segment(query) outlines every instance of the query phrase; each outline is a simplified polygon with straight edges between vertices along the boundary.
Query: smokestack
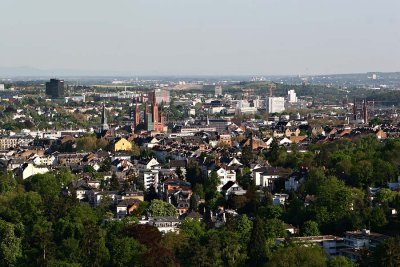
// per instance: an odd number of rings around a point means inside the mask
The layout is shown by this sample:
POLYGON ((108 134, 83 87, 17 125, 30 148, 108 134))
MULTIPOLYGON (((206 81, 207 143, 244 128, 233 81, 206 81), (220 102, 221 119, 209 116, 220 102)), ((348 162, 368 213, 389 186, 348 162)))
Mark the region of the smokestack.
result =
POLYGON ((364 99, 363 106, 363 116, 364 124, 368 124, 368 114, 367 101, 368 100, 364 99))
POLYGON ((356 120, 357 120, 357 111, 356 98, 354 98, 353 107, 353 119, 356 120))

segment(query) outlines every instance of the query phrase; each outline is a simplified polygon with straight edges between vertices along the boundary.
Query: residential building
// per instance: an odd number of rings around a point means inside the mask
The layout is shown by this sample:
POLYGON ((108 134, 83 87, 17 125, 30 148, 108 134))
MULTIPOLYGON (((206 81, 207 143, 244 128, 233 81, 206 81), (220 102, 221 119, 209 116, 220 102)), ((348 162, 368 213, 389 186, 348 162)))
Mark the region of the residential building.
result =
POLYGON ((21 175, 23 180, 27 179, 28 178, 37 174, 44 174, 50 171, 49 170, 47 167, 37 167, 35 166, 31 163, 27 163, 22 167, 22 171, 21 175))
MULTIPOLYGON (((296 243, 306 246, 314 244, 317 245, 321 246, 324 250, 328 257, 331 257, 340 255, 340 251, 345 247, 343 238, 331 235, 324 235, 323 236, 319 236, 297 237, 293 237, 292 240, 295 244, 296 243)), ((281 244, 285 242, 287 240, 284 238, 280 238, 276 239, 276 244, 281 244)))
POLYGON ((144 180, 143 181, 145 190, 149 190, 152 186, 157 191, 158 191, 159 179, 159 173, 161 169, 161 165, 159 163, 156 159, 152 158, 151 160, 139 162, 139 177, 144 180))
POLYGON ((178 229, 180 222, 178 218, 165 216, 163 217, 151 217, 147 219, 143 219, 138 222, 141 224, 148 224, 157 227, 160 232, 164 234, 170 232, 179 232, 179 227, 178 229))
MULTIPOLYGON (((216 171, 218 178, 220 182, 218 186, 217 185, 217 189, 220 193, 222 190, 222 188, 226 183, 231 182, 236 182, 236 173, 233 169, 227 168, 221 168, 216 171)), ((209 171, 209 176, 211 172, 212 171, 209 171)))
POLYGON ((132 149, 132 143, 127 140, 128 139, 122 138, 117 138, 113 144, 113 147, 114 151, 131 151, 132 149))
POLYGON ((253 182, 254 180, 256 186, 266 187, 270 189, 271 191, 274 187, 274 183, 277 179, 281 177, 281 172, 283 171, 279 168, 271 167, 259 167, 261 168, 254 169, 252 173, 253 178, 253 182))

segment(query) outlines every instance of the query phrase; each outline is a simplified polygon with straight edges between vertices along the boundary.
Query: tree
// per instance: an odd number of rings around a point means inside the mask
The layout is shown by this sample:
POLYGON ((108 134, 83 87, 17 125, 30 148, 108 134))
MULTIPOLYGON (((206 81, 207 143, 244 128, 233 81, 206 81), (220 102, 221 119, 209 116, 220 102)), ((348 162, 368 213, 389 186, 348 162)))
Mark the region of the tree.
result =
POLYGON ((356 163, 358 164, 354 164, 351 173, 351 181, 350 181, 352 185, 360 187, 370 186, 372 184, 373 180, 373 176, 374 172, 373 171, 373 167, 372 163, 368 160, 362 160, 358 162, 356 163))
POLYGON ((245 166, 249 166, 249 165, 253 160, 255 156, 255 155, 251 146, 250 145, 248 146, 244 146, 242 150, 242 161, 245 166))
POLYGON ((46 265, 49 260, 53 258, 54 254, 53 229, 52 223, 48 221, 44 218, 40 217, 32 227, 32 231, 30 234, 30 240, 29 242, 31 254, 27 257, 32 259, 35 258, 38 266, 46 265))
POLYGON ((318 223, 314 221, 306 221, 303 225, 302 229, 301 230, 301 235, 304 236, 316 236, 320 235, 320 232, 318 227, 318 223))
POLYGON ((317 194, 318 189, 319 185, 323 183, 326 179, 326 177, 323 169, 321 168, 312 168, 309 172, 307 181, 306 182, 306 192, 311 195, 313 195, 317 194))
POLYGON ((251 241, 248 248, 249 264, 252 266, 262 266, 266 263, 267 259, 266 237, 265 232, 265 226, 263 221, 261 218, 257 217, 254 222, 251 237, 252 243, 251 241))
POLYGON ((109 144, 109 142, 104 138, 98 138, 96 141, 96 149, 98 149, 105 150, 109 144))
POLYGON ((355 265, 350 259, 343 256, 333 256, 329 262, 328 266, 331 267, 356 267, 356 263, 355 265))
POLYGON ((344 226, 342 220, 348 216, 351 211, 351 207, 353 201, 352 190, 345 186, 343 182, 334 177, 329 177, 318 187, 317 198, 315 203, 312 207, 314 210, 316 218, 318 225, 322 227, 323 232, 340 232, 344 226))
POLYGON ((76 139, 77 150, 80 151, 85 151, 87 152, 95 150, 97 146, 97 141, 95 136, 84 136, 76 139))
POLYGON ((251 172, 250 168, 246 167, 244 168, 243 168, 242 172, 237 172, 237 180, 239 184, 240 185, 245 189, 247 189, 251 183, 251 172))
POLYGON ((17 183, 15 179, 12 175, 12 173, 6 172, 0 172, 0 194, 3 193, 13 190, 17 185, 17 183))
POLYGON ((228 199, 228 206, 232 209, 241 209, 245 206, 247 202, 247 198, 245 196, 241 195, 235 195, 231 194, 228 199))
POLYGON ((371 225, 372 229, 376 231, 377 230, 382 227, 388 223, 386 216, 386 215, 383 209, 379 207, 375 207, 377 208, 374 208, 369 216, 369 218, 371 225))
POLYGON ((272 239, 275 240, 275 238, 282 238, 286 237, 287 233, 285 228, 284 226, 284 222, 278 219, 274 218, 275 219, 269 219, 265 221, 265 234, 268 239, 272 239))
POLYGON ((109 172, 111 169, 111 160, 110 158, 106 158, 101 164, 99 171, 100 172, 109 172))
POLYGON ((103 266, 109 259, 109 251, 105 244, 105 234, 103 230, 94 222, 90 220, 84 222, 85 231, 84 231, 81 244, 81 259, 83 266, 103 266))
POLYGON ((279 219, 281 218, 283 213, 283 209, 281 206, 275 205, 267 205, 269 206, 264 206, 259 208, 258 213, 258 215, 262 217, 264 219, 279 219))
POLYGON ((387 188, 382 188, 377 192, 376 196, 376 200, 380 203, 389 203, 393 201, 398 193, 395 192, 387 188))
POLYGON ((208 178, 206 182, 205 191, 206 189, 206 199, 211 199, 216 191, 217 191, 217 188, 220 183, 220 180, 216 171, 211 171, 208 178))
POLYGON ((168 203, 161 200, 155 199, 153 200, 152 200, 148 209, 147 210, 148 213, 152 216, 171 216, 176 217, 178 214, 176 208, 172 205, 168 203))
POLYGON ((222 265, 225 266, 242 266, 246 259, 246 246, 240 238, 237 232, 224 231, 220 231, 214 236, 219 242, 219 248, 221 257, 222 265))
POLYGON ((186 175, 187 180, 190 182, 193 187, 195 187, 197 183, 201 184, 202 182, 202 177, 201 170, 199 164, 195 161, 189 161, 187 168, 186 175))
POLYGON ((61 188, 61 184, 57 179, 54 174, 50 173, 46 173, 44 174, 38 174, 30 177, 24 181, 26 190, 29 191, 34 191, 39 193, 43 198, 47 199, 51 199, 59 195, 61 188))
POLYGON ((193 211, 197 211, 198 209, 199 196, 196 194, 192 194, 190 198, 190 210, 193 211))
POLYGON ((84 172, 93 173, 97 172, 96 171, 93 166, 89 165, 85 165, 83 169, 84 172))
POLYGON ((398 238, 391 238, 389 239, 384 241, 377 246, 372 255, 372 258, 373 266, 380 266, 395 267, 400 266, 400 239, 398 238))
POLYGON ((251 233, 252 231, 253 223, 245 214, 241 214, 236 221, 235 225, 235 229, 238 233, 243 241, 243 243, 247 244, 250 240, 251 233))
POLYGON ((202 184, 196 184, 193 188, 193 194, 199 195, 198 196, 202 199, 206 198, 205 197, 204 188, 202 184))
POLYGON ((374 126, 383 124, 382 123, 382 119, 378 117, 376 117, 372 118, 369 122, 369 125, 373 127, 374 126))
POLYGON ((17 261, 22 255, 21 237, 19 237, 17 233, 18 231, 17 226, 13 224, 0 219, 0 266, 14 266, 17 262, 17 261))
POLYGON ((129 237, 119 237, 115 238, 111 241, 110 250, 110 256, 111 254, 110 262, 111 266, 123 267, 126 266, 142 266, 142 256, 145 252, 146 248, 134 239, 129 237))
POLYGON ((143 266, 156 266, 154 267, 163 266, 176 266, 176 259, 173 251, 163 246, 162 242, 162 236, 156 227, 148 225, 136 224, 131 224, 124 227, 123 234, 129 237, 132 237, 137 240, 147 248, 146 252, 143 256, 144 260, 143 262, 143 266))
POLYGON ((179 179, 183 179, 184 178, 183 173, 180 167, 178 166, 175 171, 175 172, 179 179))
POLYGON ((388 182, 392 181, 396 176, 397 174, 395 166, 389 162, 378 158, 379 159, 374 159, 373 164, 373 183, 377 186, 386 186, 388 182))
POLYGON ((279 156, 279 145, 275 138, 273 140, 268 154, 268 158, 270 162, 276 162, 278 160, 279 156))
POLYGON ((113 173, 109 183, 110 184, 109 186, 110 190, 114 190, 115 191, 120 189, 120 185, 117 177, 115 173, 113 173))
POLYGON ((180 227, 182 233, 191 239, 193 239, 200 240, 206 233, 206 225, 202 222, 199 220, 190 219, 186 219, 181 222, 180 227))
POLYGON ((288 266, 305 267, 322 267, 327 266, 327 263, 325 255, 321 247, 315 246, 307 246, 309 247, 301 246, 290 246, 288 247, 284 247, 280 248, 276 251, 275 251, 270 259, 268 266, 275 267, 284 267, 288 266))
POLYGON ((132 144, 131 155, 135 157, 135 158, 140 156, 141 152, 140 148, 136 143, 132 142, 132 144))

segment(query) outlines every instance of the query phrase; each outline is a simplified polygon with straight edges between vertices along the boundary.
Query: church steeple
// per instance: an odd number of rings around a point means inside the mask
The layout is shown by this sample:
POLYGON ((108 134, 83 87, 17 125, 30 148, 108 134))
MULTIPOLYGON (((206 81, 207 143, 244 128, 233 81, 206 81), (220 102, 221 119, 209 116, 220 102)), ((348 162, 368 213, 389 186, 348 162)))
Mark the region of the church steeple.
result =
POLYGON ((109 127, 107 121, 106 111, 105 107, 105 103, 103 102, 102 112, 101 123, 100 129, 101 131, 105 131, 109 130, 109 127))

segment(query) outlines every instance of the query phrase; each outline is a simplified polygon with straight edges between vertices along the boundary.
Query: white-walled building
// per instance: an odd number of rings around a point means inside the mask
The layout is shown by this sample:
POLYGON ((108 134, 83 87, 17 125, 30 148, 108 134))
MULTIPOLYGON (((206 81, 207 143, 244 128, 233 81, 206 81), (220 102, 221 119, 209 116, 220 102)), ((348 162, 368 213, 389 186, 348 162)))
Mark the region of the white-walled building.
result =
POLYGON ((256 186, 267 187, 271 189, 273 189, 275 180, 281 177, 280 174, 280 169, 273 167, 259 167, 252 170, 253 181, 254 181, 256 186))
POLYGON ((44 174, 50 171, 49 170, 49 169, 45 167, 37 167, 32 164, 33 163, 29 163, 23 168, 22 175, 22 179, 24 180, 28 178, 37 174, 44 174))
POLYGON ((159 176, 160 169, 161 171, 161 166, 157 160, 153 158, 151 160, 144 162, 140 162, 139 165, 139 177, 142 178, 144 182, 144 187, 146 191, 148 189, 154 186, 157 192, 158 188, 159 176))
POLYGON ((289 90, 288 93, 288 102, 291 103, 297 103, 298 100, 297 97, 295 90, 291 89, 293 90, 289 90))
MULTIPOLYGON (((222 188, 226 183, 231 182, 236 182, 236 171, 227 169, 221 168, 216 171, 219 179, 220 180, 220 184, 217 187, 217 189, 220 193, 222 190, 222 188)), ((212 171, 209 171, 209 176, 211 172, 212 171)))
POLYGON ((285 101, 284 97, 267 97, 266 102, 266 108, 269 113, 280 113, 284 111, 285 109, 285 101))

